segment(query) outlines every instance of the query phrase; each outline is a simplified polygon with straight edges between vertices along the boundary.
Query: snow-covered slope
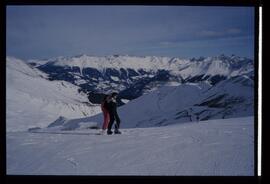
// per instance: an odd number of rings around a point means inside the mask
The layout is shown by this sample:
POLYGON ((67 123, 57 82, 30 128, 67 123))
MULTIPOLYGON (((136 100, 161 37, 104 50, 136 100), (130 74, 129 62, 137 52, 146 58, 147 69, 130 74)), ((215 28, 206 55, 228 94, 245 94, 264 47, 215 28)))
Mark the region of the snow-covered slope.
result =
POLYGON ((254 89, 252 80, 241 76, 225 80, 214 86, 212 86, 205 82, 199 83, 188 83, 177 86, 164 86, 151 93, 142 96, 119 108, 119 113, 122 118, 122 126, 133 127, 138 127, 161 126, 168 125, 172 119, 178 119, 178 122, 186 122, 202 120, 227 118, 247 116, 252 116, 254 111, 253 92, 254 89))
MULTIPOLYGON (((118 113, 121 119, 121 127, 127 127, 131 128, 138 127, 147 127, 164 126, 168 125, 175 120, 179 123, 193 122, 212 119, 218 119, 238 117, 249 116, 253 116, 254 110, 254 92, 253 80, 246 76, 238 76, 223 81, 213 86, 206 82, 196 83, 189 83, 178 85, 165 85, 151 92, 129 102, 125 105, 118 108, 118 113)), ((53 124, 58 126, 57 130, 70 130, 79 129, 80 127, 89 125, 95 122, 100 126, 103 121, 103 114, 100 114, 90 117, 75 119, 56 120, 53 124)))
POLYGON ((86 95, 82 93, 78 93, 78 87, 64 81, 51 81, 47 80, 47 74, 46 74, 18 59, 10 57, 7 57, 6 64, 6 108, 7 106, 6 117, 7 131, 11 131, 26 130, 30 127, 35 126, 45 127, 59 116, 65 116, 69 118, 83 117, 96 114, 100 112, 99 106, 88 103, 88 100, 86 95))
POLYGON ((172 122, 173 126, 150 128, 144 128, 122 129, 123 135, 94 135, 98 131, 89 129, 77 131, 65 131, 49 133, 11 132, 7 134, 7 174, 12 175, 16 174, 23 175, 130 175, 136 175, 151 176, 155 175, 164 176, 254 176, 254 117, 245 117, 245 118, 223 119, 204 121, 198 123, 180 124, 175 120, 172 122))

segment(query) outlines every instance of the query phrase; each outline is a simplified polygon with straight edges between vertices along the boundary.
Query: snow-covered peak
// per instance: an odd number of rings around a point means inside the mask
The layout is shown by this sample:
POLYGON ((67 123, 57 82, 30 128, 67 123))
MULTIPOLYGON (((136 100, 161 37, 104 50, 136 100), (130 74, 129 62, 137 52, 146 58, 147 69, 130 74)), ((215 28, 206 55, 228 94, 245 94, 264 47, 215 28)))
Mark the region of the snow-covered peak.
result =
POLYGON ((191 62, 190 62, 185 65, 182 66, 181 72, 180 72, 183 77, 186 78, 198 75, 210 76, 221 75, 231 77, 246 74, 254 71, 253 60, 247 58, 235 56, 233 54, 230 58, 230 56, 220 55, 221 56, 210 57, 206 57, 208 58, 201 57, 197 59, 192 57, 191 62))

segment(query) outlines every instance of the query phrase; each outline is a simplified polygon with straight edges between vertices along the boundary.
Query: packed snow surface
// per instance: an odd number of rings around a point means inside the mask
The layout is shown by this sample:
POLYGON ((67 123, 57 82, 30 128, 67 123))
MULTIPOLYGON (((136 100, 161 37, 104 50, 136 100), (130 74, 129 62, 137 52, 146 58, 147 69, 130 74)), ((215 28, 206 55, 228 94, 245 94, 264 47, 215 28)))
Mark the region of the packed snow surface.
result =
POLYGON ((243 118, 219 119, 205 121, 184 123, 180 124, 176 122, 169 126, 146 128, 139 128, 121 129, 123 134, 119 135, 95 135, 99 130, 91 129, 87 128, 70 131, 48 131, 41 129, 35 132, 7 132, 7 174, 10 175, 113 175, 141 175, 145 176, 158 175, 166 176, 185 175, 199 176, 203 175, 232 176, 250 176, 254 175, 254 117, 245 117, 243 118))

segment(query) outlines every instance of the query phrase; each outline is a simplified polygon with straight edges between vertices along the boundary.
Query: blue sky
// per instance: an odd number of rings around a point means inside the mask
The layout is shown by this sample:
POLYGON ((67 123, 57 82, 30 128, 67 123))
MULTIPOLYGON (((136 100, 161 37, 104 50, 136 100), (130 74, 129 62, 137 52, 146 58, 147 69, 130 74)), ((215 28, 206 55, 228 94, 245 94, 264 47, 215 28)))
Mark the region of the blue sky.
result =
POLYGON ((60 6, 7 6, 6 27, 6 43, 7 55, 17 57, 23 59, 33 59, 50 58, 60 56, 72 56, 80 54, 85 54, 101 56, 116 54, 124 54, 142 56, 151 55, 187 58, 203 56, 214 56, 222 54, 230 55, 233 54, 253 58, 254 52, 254 7, 248 7, 180 6, 67 6, 62 5, 60 6))

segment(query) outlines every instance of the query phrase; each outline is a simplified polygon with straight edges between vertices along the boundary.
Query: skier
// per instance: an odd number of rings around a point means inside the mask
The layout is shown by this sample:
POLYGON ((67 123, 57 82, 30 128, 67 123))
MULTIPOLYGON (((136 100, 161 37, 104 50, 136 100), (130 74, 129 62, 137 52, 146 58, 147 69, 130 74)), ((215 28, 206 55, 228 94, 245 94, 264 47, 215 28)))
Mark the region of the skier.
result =
POLYGON ((101 133, 103 134, 107 128, 108 126, 109 120, 110 122, 110 117, 108 109, 108 104, 110 100, 110 96, 109 95, 105 95, 102 101, 101 105, 101 109, 103 113, 104 117, 104 119, 101 133))
POLYGON ((115 92, 111 94, 111 98, 109 104, 108 102, 108 107, 110 118, 109 124, 108 125, 107 134, 110 135, 113 133, 111 130, 113 124, 116 119, 116 121, 114 133, 117 134, 121 134, 120 130, 119 132, 120 124, 120 119, 117 112, 117 106, 116 99, 118 94, 115 92))

